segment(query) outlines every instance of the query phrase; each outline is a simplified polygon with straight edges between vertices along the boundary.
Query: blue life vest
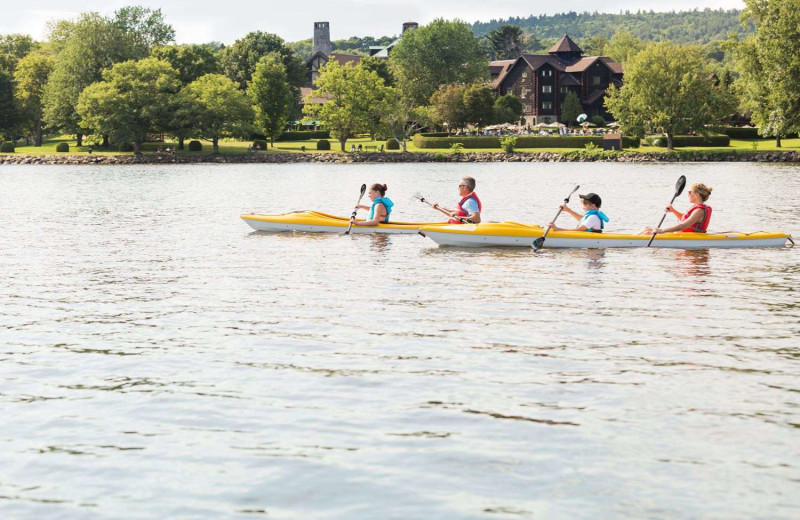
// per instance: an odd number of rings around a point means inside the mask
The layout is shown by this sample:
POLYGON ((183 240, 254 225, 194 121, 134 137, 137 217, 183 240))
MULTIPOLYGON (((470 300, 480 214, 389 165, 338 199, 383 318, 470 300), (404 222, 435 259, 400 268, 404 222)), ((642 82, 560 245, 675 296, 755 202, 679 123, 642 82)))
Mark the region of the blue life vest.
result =
POLYGON ((394 203, 390 199, 386 197, 382 197, 374 200, 370 210, 369 219, 370 220, 374 219, 375 208, 378 204, 382 203, 386 209, 386 216, 382 223, 389 223, 389 216, 392 210, 394 203))
POLYGON ((590 216, 595 215, 600 219, 601 227, 600 229, 592 229, 587 227, 586 231, 591 232, 602 233, 604 228, 604 222, 608 222, 609 218, 601 211, 597 210, 588 210, 585 214, 579 223, 579 226, 584 224, 585 222, 590 216))

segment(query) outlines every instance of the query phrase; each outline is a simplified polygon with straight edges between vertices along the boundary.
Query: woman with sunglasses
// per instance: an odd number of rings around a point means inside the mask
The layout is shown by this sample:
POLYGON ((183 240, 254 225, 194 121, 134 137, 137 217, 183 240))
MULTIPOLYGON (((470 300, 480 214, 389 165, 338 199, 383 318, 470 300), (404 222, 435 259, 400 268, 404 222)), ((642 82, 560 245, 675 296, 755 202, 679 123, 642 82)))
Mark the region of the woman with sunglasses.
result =
POLYGON ((382 223, 388 223, 391 211, 394 204, 385 194, 388 188, 385 184, 380 184, 376 183, 371 186, 369 192, 369 197, 372 201, 372 205, 368 206, 360 205, 356 207, 360 209, 370 210, 369 218, 364 221, 357 221, 351 218, 352 224, 356 226, 376 226, 382 223))
POLYGON ((688 192, 689 201, 694 205, 685 213, 681 213, 673 208, 671 204, 666 208, 681 221, 674 226, 662 228, 655 228, 649 227, 645 228, 641 234, 659 234, 673 232, 685 232, 706 233, 709 224, 712 212, 712 208, 705 204, 713 189, 701 183, 694 183, 688 192))
POLYGON ((475 178, 470 177, 464 177, 458 186, 459 194, 461 199, 458 203, 458 209, 451 209, 441 208, 436 202, 432 207, 452 217, 449 222, 453 224, 459 224, 464 223, 462 219, 476 224, 481 222, 481 218, 480 213, 482 209, 482 205, 480 200, 474 191, 476 184, 475 178))

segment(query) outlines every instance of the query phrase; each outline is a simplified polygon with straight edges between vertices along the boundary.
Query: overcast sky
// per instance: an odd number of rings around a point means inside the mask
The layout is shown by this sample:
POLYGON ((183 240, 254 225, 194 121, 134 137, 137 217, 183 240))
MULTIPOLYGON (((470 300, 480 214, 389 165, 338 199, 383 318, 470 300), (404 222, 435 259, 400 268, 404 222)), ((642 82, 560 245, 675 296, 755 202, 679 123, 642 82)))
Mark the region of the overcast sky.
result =
MULTIPOLYGON (((85 7, 87 3, 59 0, 37 0, 31 3, 15 1, 3 2, 0 34, 25 32, 40 40, 44 38, 48 20, 73 18, 81 12, 94 9, 108 15, 124 5, 141 5, 155 9, 161 8, 167 21, 175 28, 177 43, 198 43, 218 41, 228 44, 251 31, 258 30, 275 33, 290 42, 312 37, 314 21, 330 21, 332 40, 358 36, 391 36, 399 33, 404 21, 414 21, 424 24, 437 17, 460 18, 468 22, 569 11, 596 10, 599 2, 586 0, 574 0, 568 3, 507 0, 496 2, 469 0, 323 0, 281 1, 269 0, 258 2, 239 0, 175 0, 156 2, 140 0, 98 2, 96 7, 85 7)), ((616 13, 622 10, 687 10, 697 8, 743 8, 743 0, 618 0, 602 2, 602 11, 616 13)))

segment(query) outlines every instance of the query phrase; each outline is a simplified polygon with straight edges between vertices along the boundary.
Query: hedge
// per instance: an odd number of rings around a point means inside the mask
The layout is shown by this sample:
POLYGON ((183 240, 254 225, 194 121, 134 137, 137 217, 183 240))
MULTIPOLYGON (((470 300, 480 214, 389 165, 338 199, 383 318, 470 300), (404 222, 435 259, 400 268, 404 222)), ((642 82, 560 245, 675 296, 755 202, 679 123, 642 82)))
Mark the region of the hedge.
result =
POLYGON ((330 131, 326 130, 317 130, 315 131, 290 131, 284 132, 278 137, 277 141, 293 141, 317 139, 330 139, 330 131))
MULTIPOLYGON (((684 147, 688 146, 707 147, 726 147, 730 145, 730 137, 726 135, 690 136, 679 135, 673 137, 673 147, 684 147)), ((646 138, 648 143, 653 144, 657 140, 661 139, 666 147, 667 140, 666 136, 654 136, 646 138)))
POLYGON ((10 141, 8 141, 0 143, 0 153, 14 153, 15 151, 15 147, 14 143, 10 141))
POLYGON ((422 133, 419 133, 415 135, 420 135, 424 137, 448 137, 451 135, 447 132, 426 132, 422 133))
POLYGON ((331 146, 330 141, 323 139, 318 141, 317 140, 316 148, 317 146, 317 150, 330 150, 331 146))
POLYGON ((385 144, 386 150, 400 150, 400 145, 399 141, 395 138, 391 138, 387 140, 385 144))
POLYGON ((188 143, 188 151, 191 152, 198 152, 202 151, 202 143, 197 140, 193 140, 188 143))
POLYGON ((56 147, 56 152, 69 152, 69 144, 64 142, 60 142, 56 147))
POLYGON ((752 127, 726 127, 721 129, 722 133, 732 138, 737 139, 758 139, 762 137, 758 133, 758 128, 752 127))
POLYGON ((266 140, 263 140, 258 139, 254 140, 252 145, 254 149, 262 150, 266 150, 267 148, 267 144, 266 140))
MULTIPOLYGON (((603 136, 519 136, 515 145, 515 149, 534 148, 584 148, 588 142, 602 148, 603 136)), ((499 137, 481 136, 449 137, 426 137, 422 134, 416 134, 413 139, 415 146, 422 149, 449 149, 453 143, 462 143, 465 149, 486 148, 501 148, 499 137)), ((623 148, 638 147, 640 143, 639 138, 623 136, 623 148)))

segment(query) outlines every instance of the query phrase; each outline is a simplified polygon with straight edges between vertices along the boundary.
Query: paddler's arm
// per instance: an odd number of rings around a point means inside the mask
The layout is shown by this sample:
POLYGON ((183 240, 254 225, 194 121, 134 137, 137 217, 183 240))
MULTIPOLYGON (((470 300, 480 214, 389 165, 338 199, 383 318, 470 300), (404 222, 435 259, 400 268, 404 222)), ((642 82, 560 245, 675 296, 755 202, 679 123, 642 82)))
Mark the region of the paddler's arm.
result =
POLYGON ((372 227, 376 226, 381 223, 385 219, 386 215, 386 210, 384 204, 378 204, 373 219, 369 220, 361 221, 354 221, 352 218, 351 220, 355 226, 363 226, 372 227))
POLYGON ((477 224, 481 222, 481 219, 480 212, 475 212, 466 217, 472 223, 477 224))
POLYGON ((673 226, 665 228, 657 228, 652 230, 657 234, 681 231, 692 226, 697 223, 701 222, 704 217, 704 211, 694 211, 687 220, 681 222, 673 226))
POLYGON ((578 221, 582 220, 582 215, 574 211, 570 208, 568 206, 565 202, 564 204, 560 205, 562 209, 569 214, 578 221))
POLYGON ((683 218, 683 214, 679 211, 675 210, 671 203, 665 208, 669 211, 677 218, 679 219, 679 220, 683 218))

